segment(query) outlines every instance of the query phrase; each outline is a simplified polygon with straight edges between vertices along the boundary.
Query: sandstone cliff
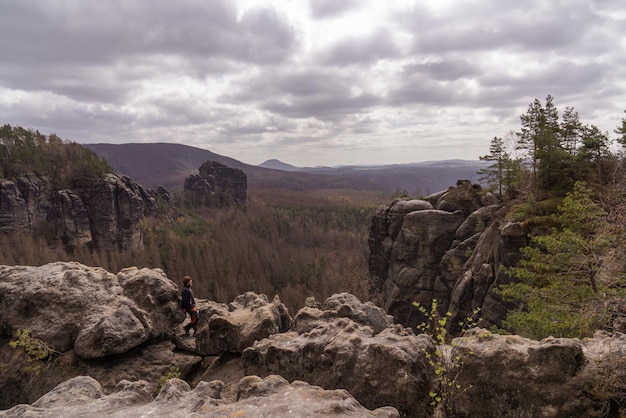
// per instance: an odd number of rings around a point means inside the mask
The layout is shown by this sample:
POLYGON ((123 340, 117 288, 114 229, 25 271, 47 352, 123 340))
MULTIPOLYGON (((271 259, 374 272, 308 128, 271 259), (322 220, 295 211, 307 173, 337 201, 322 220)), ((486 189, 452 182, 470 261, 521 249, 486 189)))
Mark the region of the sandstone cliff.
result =
POLYGON ((333 295, 321 304, 311 300, 292 319, 280 301, 249 292, 226 304, 198 299, 201 318, 197 337, 180 336, 184 315, 178 306, 178 289, 159 269, 127 268, 116 274, 74 263, 55 263, 38 267, 0 266, 0 409, 0 416, 172 416, 393 416, 430 417, 437 412, 430 394, 448 390, 446 405, 454 417, 505 417, 536 416, 555 417, 622 416, 626 411, 626 335, 599 332, 589 339, 550 339, 535 341, 515 336, 494 335, 483 329, 473 329, 446 345, 439 345, 428 335, 415 335, 412 330, 397 324, 380 308, 346 293, 333 295), (11 348, 7 342, 17 337, 17 330, 25 328, 58 351, 46 360, 32 360, 21 347, 11 348), (170 379, 158 393, 159 378, 175 366, 184 380, 170 379), (442 372, 456 383, 451 389, 442 389, 442 372), (432 363, 432 358, 441 358, 445 363, 432 363))
POLYGON ((206 161, 199 169, 199 174, 190 176, 184 181, 184 190, 188 201, 195 205, 213 207, 222 207, 234 204, 239 205, 245 204, 247 197, 247 176, 243 170, 229 167, 216 161, 206 161))
POLYGON ((26 230, 44 237, 50 242, 61 243, 69 248, 86 245, 103 250, 122 250, 142 247, 141 223, 144 217, 154 214, 156 210, 155 200, 141 187, 127 177, 114 174, 107 174, 101 178, 86 178, 80 181, 73 190, 58 190, 50 178, 32 174, 25 174, 17 177, 15 182, 0 178, 0 233, 18 230, 26 230))
POLYGON ((409 200, 397 199, 378 209, 372 220, 369 238, 370 256, 369 267, 373 282, 374 291, 381 292, 384 308, 400 323, 406 326, 414 327, 424 321, 424 316, 411 304, 415 301, 428 308, 433 299, 437 299, 439 313, 443 315, 449 310, 452 314, 452 334, 459 333, 454 327, 475 309, 480 307, 483 326, 499 325, 508 309, 493 291, 498 284, 510 281, 502 269, 518 261, 520 247, 526 244, 526 234, 519 223, 507 221, 505 208, 491 193, 486 193, 477 185, 473 185, 468 181, 459 181, 456 187, 427 197, 423 200, 409 200))

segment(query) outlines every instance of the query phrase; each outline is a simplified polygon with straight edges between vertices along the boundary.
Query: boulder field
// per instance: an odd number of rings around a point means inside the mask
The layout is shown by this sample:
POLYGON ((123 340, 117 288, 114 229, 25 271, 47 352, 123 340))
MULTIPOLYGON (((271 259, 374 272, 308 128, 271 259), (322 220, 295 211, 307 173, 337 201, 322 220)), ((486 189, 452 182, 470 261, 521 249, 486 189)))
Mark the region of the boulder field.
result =
POLYGON ((115 274, 96 267, 60 262, 37 267, 0 265, 0 416, 48 417, 57 416, 243 416, 266 417, 367 416, 384 417, 405 416, 508 417, 531 416, 554 417, 624 416, 626 408, 626 334, 600 332, 587 340, 552 338, 536 341, 512 335, 498 335, 477 327, 444 344, 398 323, 380 307, 346 293, 336 294, 322 302, 311 299, 292 317, 280 300, 251 292, 239 296, 228 304, 196 298, 201 315, 197 336, 184 337, 181 326, 186 319, 178 304, 179 288, 159 269, 126 268, 115 274), (29 346, 44 344, 45 356, 29 354, 29 346))

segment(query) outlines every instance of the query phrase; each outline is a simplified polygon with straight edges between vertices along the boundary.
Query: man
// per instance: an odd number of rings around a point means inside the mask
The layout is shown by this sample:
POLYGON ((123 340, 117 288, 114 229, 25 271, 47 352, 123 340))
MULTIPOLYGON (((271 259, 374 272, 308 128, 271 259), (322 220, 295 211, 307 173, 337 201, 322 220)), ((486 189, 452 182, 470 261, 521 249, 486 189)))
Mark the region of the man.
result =
POLYGON ((189 331, 192 327, 195 335, 197 332, 197 324, 199 316, 197 310, 195 306, 195 301, 192 289, 192 280, 190 276, 184 276, 183 279, 183 289, 181 295, 181 306, 190 316, 191 322, 184 327, 185 334, 190 335, 189 331))

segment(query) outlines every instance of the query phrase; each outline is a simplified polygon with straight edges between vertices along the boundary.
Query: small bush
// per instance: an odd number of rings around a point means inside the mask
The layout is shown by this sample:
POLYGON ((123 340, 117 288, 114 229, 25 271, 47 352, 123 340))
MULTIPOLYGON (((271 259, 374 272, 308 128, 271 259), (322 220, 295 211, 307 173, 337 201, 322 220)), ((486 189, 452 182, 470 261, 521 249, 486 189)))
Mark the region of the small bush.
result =
POLYGON ((166 373, 160 378, 158 387, 155 392, 158 394, 163 386, 167 380, 174 378, 180 379, 181 377, 181 372, 179 368, 175 366, 170 366, 170 367, 166 373))
POLYGON ((59 352, 53 349, 43 340, 29 336, 29 329, 18 329, 15 340, 9 342, 9 346, 13 348, 21 347, 27 355, 29 361, 34 361, 37 363, 27 367, 25 370, 39 373, 41 369, 41 362, 49 360, 54 356, 60 354, 59 352))

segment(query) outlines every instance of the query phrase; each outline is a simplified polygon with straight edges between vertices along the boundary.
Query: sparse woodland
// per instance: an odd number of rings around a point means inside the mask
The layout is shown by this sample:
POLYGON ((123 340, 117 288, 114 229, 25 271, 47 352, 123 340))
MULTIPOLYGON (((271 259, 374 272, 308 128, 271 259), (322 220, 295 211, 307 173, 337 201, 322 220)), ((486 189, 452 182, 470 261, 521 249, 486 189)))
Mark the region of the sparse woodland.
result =
POLYGON ((70 254, 61 246, 52 247, 42 238, 23 232, 3 236, 0 242, 0 264, 17 265, 39 265, 56 261, 77 261, 87 265, 100 266, 112 272, 131 266, 163 269, 169 278, 180 284, 180 279, 185 275, 193 276, 195 296, 229 303, 234 297, 247 291, 266 294, 271 300, 277 293, 292 313, 303 306, 307 296, 314 296, 319 301, 337 292, 347 291, 366 301, 369 297, 368 260, 369 252, 367 242, 370 215, 387 197, 371 193, 366 195, 359 192, 341 190, 298 193, 276 190, 258 190, 249 193, 249 202, 246 208, 178 208, 177 215, 148 218, 144 221, 144 250, 118 253, 91 252, 86 248, 77 248, 70 254))

